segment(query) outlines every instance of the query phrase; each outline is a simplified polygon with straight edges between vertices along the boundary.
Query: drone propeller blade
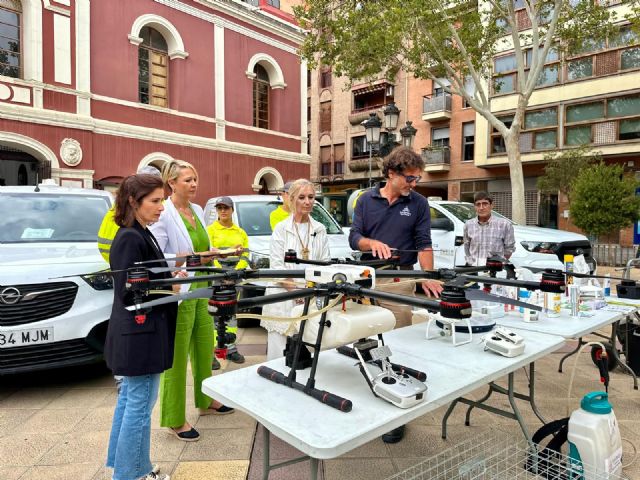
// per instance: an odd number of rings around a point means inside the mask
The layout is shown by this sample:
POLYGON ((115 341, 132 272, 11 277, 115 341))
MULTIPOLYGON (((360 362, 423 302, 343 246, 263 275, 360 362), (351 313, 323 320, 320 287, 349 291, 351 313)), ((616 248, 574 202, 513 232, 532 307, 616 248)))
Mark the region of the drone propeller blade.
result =
POLYGON ((69 278, 81 276, 93 276, 108 275, 127 270, 119 270, 113 271, 106 269, 104 270, 98 271, 85 274, 79 274, 79 273, 61 276, 53 277, 49 277, 48 280, 52 280, 69 278))
POLYGON ((171 295, 134 305, 125 307, 127 311, 134 311, 142 309, 170 303, 174 303, 183 300, 202 298, 209 298, 211 295, 211 288, 206 287, 184 293, 171 295))
MULTIPOLYGON (((602 279, 619 280, 621 281, 626 279, 620 277, 614 277, 602 275, 598 275, 585 273, 580 273, 562 270, 560 273, 578 278, 587 278, 602 279)), ((549 270, 557 270, 555 269, 546 268, 538 267, 534 267, 524 266, 520 267, 528 270, 533 273, 537 273, 542 272, 549 270)))
POLYGON ((468 300, 478 300, 511 305, 527 308, 531 310, 541 311, 544 309, 537 305, 532 304, 502 296, 488 293, 478 289, 469 289, 465 291, 465 295, 468 300))

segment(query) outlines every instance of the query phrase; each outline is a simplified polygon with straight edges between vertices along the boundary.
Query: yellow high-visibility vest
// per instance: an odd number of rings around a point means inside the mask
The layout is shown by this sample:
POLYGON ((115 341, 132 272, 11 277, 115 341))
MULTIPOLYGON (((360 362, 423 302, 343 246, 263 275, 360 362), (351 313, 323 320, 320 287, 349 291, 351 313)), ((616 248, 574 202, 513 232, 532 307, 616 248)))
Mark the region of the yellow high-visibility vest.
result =
MULTIPOLYGON (((224 227, 219 221, 216 221, 207 227, 207 233, 208 233, 211 246, 218 249, 233 248, 239 245, 246 249, 249 244, 248 237, 245 231, 241 228, 233 223, 231 227, 224 227)), ((248 268, 248 257, 246 253, 244 253, 235 268, 239 269, 248 268)), ((215 259, 214 265, 220 268, 221 266, 219 262, 215 259)))
POLYGON ((113 241, 120 227, 116 224, 114 219, 115 211, 115 205, 113 205, 104 216, 98 232, 98 248, 103 258, 109 263, 109 259, 110 249, 113 241))
POLYGON ((271 230, 273 231, 276 225, 287 218, 290 214, 289 212, 285 211, 282 205, 280 205, 270 213, 270 222, 271 230))

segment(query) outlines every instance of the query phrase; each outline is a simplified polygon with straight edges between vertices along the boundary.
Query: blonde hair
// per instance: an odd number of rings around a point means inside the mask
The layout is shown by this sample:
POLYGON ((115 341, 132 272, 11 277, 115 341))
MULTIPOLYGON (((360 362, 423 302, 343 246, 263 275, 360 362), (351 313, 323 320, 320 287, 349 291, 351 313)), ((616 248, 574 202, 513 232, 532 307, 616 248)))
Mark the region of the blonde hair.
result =
POLYGON ((311 187, 315 195, 315 187, 313 183, 306 179, 302 178, 294 181, 289 189, 289 206, 290 210, 293 214, 297 213, 295 205, 296 205, 295 200, 301 190, 307 187, 311 187))
POLYGON ((180 173, 184 168, 188 168, 192 170, 197 180, 198 179, 198 175, 197 171, 193 165, 188 162, 181 160, 172 160, 164 164, 162 171, 162 179, 165 185, 169 188, 169 181, 175 181, 179 177, 180 173))

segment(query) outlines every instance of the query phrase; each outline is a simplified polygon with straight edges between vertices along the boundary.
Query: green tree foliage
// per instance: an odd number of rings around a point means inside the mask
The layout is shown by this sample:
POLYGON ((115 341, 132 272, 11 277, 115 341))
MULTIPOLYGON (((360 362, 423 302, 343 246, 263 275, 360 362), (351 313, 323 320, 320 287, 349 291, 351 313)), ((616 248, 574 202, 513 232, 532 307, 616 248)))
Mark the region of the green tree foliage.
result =
POLYGON ((560 153, 551 153, 544 155, 545 164, 544 175, 539 177, 537 181, 537 185, 539 190, 544 193, 556 194, 557 192, 561 192, 571 199, 571 187, 578 174, 585 168, 590 167, 602 160, 600 152, 592 152, 589 146, 582 146, 577 148, 564 151, 560 153))
POLYGON ((390 79, 401 69, 421 79, 431 79, 447 92, 460 95, 504 137, 510 172, 513 197, 513 220, 525 223, 524 184, 518 140, 529 99, 542 75, 545 62, 550 52, 579 51, 586 41, 601 38, 610 32, 613 10, 594 0, 486 0, 480 2, 465 0, 306 0, 304 4, 294 9, 301 26, 309 32, 300 53, 312 68, 320 64, 331 65, 334 73, 352 80, 372 80, 383 76, 390 79), (516 75, 513 122, 507 125, 491 111, 491 78, 494 54, 507 50, 514 51, 516 75), (524 22, 532 27, 522 30, 518 27, 524 22), (445 76, 450 83, 442 81, 445 76))
POLYGON ((611 233, 631 225, 640 218, 640 196, 636 196, 635 192, 640 184, 633 176, 624 174, 624 168, 620 165, 608 165, 600 162, 589 168, 585 168, 577 175, 572 188, 572 201, 570 205, 570 213, 573 223, 584 231, 591 235, 602 235, 611 233))

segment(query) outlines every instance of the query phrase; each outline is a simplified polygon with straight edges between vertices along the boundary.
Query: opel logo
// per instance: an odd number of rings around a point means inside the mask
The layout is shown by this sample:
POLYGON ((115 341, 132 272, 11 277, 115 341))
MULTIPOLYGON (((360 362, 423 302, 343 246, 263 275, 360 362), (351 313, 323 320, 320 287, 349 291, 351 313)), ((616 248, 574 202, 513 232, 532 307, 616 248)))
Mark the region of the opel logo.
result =
POLYGON ((0 292, 0 302, 5 304, 10 305, 16 304, 20 300, 21 296, 20 292, 17 288, 13 287, 7 287, 0 292))

